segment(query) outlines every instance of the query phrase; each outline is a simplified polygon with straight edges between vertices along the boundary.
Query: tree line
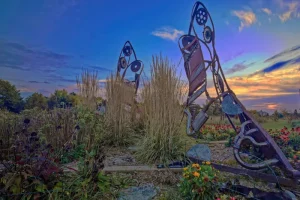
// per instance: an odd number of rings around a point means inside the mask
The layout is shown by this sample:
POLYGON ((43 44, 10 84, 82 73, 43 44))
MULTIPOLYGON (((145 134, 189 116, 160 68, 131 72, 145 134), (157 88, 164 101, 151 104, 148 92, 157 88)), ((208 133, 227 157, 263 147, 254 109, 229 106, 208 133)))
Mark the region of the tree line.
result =
MULTIPOLYGON (((69 93, 64 89, 60 90, 55 90, 55 92, 48 97, 40 93, 36 92, 32 94, 26 98, 22 98, 19 90, 12 84, 8 81, 0 79, 0 109, 6 109, 11 112, 18 113, 25 109, 32 109, 36 107, 44 110, 48 109, 59 108, 66 108, 75 106, 79 104, 81 100, 80 96, 73 92, 69 93)), ((101 102, 102 100, 99 96, 97 101, 101 102)))

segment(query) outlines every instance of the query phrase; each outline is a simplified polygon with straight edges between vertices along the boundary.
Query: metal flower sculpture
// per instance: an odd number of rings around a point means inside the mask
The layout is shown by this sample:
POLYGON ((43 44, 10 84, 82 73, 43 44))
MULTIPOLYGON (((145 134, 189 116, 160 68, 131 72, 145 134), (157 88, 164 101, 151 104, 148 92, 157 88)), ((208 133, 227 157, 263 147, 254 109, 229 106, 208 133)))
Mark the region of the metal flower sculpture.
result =
POLYGON ((187 102, 185 112, 188 117, 187 130, 187 134, 191 136, 196 134, 209 118, 206 112, 210 105, 216 101, 220 101, 222 110, 226 115, 234 130, 238 133, 234 140, 234 156, 238 163, 247 169, 256 170, 267 168, 274 165, 279 167, 287 173, 291 178, 300 178, 300 172, 293 168, 281 150, 275 142, 270 136, 247 111, 243 105, 238 99, 235 94, 230 88, 225 78, 215 47, 215 37, 216 31, 211 16, 206 8, 201 2, 197 2, 193 7, 189 29, 187 34, 180 37, 178 43, 183 56, 185 69, 189 84, 189 89, 187 102), (257 163, 249 163, 243 160, 240 155, 241 147, 247 144, 256 148, 264 156, 264 161, 257 163), (195 100, 204 93, 208 100, 207 105, 198 113, 193 112, 192 105, 195 100), (217 96, 212 99, 207 90, 207 72, 208 68, 212 71, 214 84, 217 96), (237 130, 231 119, 232 116, 238 116, 241 124, 239 132, 237 130), (202 48, 206 48, 209 58, 205 59, 202 48), (202 28, 202 34, 197 34, 196 28, 202 28))
POLYGON ((136 94, 139 86, 140 79, 140 76, 143 70, 144 66, 142 61, 137 59, 137 57, 132 45, 131 44, 128 40, 124 45, 120 53, 119 59, 118 60, 117 71, 117 75, 121 77, 121 80, 129 84, 129 85, 133 85, 135 88, 135 92, 136 94), (134 80, 132 81, 125 79, 125 76, 129 67, 134 74, 134 80), (133 61, 131 62, 130 62, 132 59, 133 57, 133 61))

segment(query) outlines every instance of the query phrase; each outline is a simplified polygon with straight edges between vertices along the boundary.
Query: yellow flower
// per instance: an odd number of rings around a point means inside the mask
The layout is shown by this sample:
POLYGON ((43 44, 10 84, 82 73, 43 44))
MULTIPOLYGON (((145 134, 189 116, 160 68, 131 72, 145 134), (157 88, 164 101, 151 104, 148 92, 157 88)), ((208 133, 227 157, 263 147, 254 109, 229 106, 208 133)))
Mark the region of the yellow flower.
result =
POLYGON ((189 169, 186 167, 182 169, 185 171, 187 171, 189 169))
POLYGON ((206 165, 210 165, 212 163, 210 161, 206 161, 206 165))
POLYGON ((192 174, 196 177, 199 177, 200 175, 200 173, 196 172, 195 172, 192 174))
POLYGON ((197 168, 199 168, 200 167, 198 163, 194 164, 192 164, 192 167, 197 168))

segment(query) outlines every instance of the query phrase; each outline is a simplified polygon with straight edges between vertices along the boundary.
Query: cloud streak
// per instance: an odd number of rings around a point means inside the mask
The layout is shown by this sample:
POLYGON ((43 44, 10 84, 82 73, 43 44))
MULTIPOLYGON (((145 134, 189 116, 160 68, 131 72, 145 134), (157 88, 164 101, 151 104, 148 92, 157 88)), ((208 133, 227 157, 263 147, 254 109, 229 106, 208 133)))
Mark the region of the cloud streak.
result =
POLYGON ((184 34, 184 31, 179 30, 174 28, 168 27, 163 27, 157 30, 152 32, 151 34, 157 37, 159 37, 163 39, 174 41, 179 37, 179 36, 184 34))
POLYGON ((26 47, 26 46, 18 43, 10 42, 0 42, 0 67, 6 67, 19 70, 27 70, 25 71, 34 70, 49 70, 48 67, 58 68, 64 66, 66 66, 68 61, 73 57, 68 55, 53 52, 48 50, 38 50, 26 47))
POLYGON ((228 74, 232 74, 239 71, 242 71, 248 68, 250 66, 244 65, 245 60, 244 62, 236 64, 232 67, 226 70, 225 73, 228 74))

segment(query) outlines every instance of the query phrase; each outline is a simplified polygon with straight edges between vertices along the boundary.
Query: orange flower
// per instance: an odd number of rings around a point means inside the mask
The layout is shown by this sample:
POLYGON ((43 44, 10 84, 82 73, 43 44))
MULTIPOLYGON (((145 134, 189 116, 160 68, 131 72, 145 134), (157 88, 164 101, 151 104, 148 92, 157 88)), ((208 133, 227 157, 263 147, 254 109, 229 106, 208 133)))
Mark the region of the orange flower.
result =
POLYGON ((210 161, 206 161, 206 165, 210 165, 212 163, 210 161))
POLYGON ((200 173, 196 172, 195 172, 192 174, 196 177, 199 177, 200 175, 200 173))
POLYGON ((192 164, 192 167, 197 168, 199 168, 200 167, 198 163, 194 164, 192 164))

